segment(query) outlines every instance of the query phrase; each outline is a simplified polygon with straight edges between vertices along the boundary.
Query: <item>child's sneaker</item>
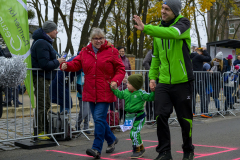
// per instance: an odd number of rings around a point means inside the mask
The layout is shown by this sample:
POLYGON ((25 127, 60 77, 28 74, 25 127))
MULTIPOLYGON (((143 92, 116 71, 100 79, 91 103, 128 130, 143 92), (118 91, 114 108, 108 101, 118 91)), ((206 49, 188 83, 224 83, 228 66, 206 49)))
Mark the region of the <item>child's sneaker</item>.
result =
POLYGON ((140 151, 142 154, 142 156, 145 152, 145 149, 142 143, 140 146, 140 151))
POLYGON ((140 150, 140 146, 137 147, 136 145, 133 145, 133 154, 131 155, 131 159, 136 159, 142 157, 143 154, 140 150))

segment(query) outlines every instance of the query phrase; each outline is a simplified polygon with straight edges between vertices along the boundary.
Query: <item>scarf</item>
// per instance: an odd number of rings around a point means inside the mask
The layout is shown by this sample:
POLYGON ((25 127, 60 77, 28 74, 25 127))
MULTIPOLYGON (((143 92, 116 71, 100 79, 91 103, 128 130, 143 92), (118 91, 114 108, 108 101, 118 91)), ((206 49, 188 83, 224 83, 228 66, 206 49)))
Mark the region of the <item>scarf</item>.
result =
POLYGON ((213 61, 214 66, 211 68, 211 71, 217 71, 218 67, 220 63, 215 61, 213 61))

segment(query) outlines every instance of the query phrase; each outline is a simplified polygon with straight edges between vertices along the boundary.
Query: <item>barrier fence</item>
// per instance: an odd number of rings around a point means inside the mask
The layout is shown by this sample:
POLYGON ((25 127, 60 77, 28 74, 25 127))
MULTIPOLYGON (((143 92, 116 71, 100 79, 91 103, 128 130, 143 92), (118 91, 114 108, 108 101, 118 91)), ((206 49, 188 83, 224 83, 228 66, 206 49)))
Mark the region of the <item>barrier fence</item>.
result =
MULTIPOLYGON (((57 70, 50 72, 43 71, 39 69, 30 69, 34 72, 30 76, 33 80, 33 84, 29 84, 34 87, 35 109, 32 109, 30 99, 26 93, 24 95, 24 88, 21 89, 22 93, 18 94, 19 88, 10 89, 6 88, 4 93, 5 97, 3 101, 7 102, 3 112, 3 116, 0 120, 0 142, 6 142, 27 139, 32 139, 37 142, 37 138, 48 139, 49 136, 58 146, 58 140, 66 140, 83 135, 88 139, 94 129, 94 125, 90 110, 89 103, 82 101, 81 94, 83 89, 84 79, 81 74, 81 72, 64 72, 57 70), (20 100, 23 104, 18 104, 20 100), (11 102, 13 97, 13 105, 11 102)), ((235 112, 240 110, 238 103, 239 94, 239 77, 238 73, 228 72, 224 73, 216 72, 209 72, 194 72, 195 81, 193 82, 192 109, 195 116, 204 116, 212 117, 218 115, 224 117, 227 115, 231 115, 236 116, 235 112)), ((109 115, 106 119, 112 129, 118 128, 118 126, 124 123, 125 114, 124 109, 124 100, 117 99, 117 101, 109 104, 109 115)), ((128 75, 135 74, 143 74, 143 84, 142 89, 150 93, 148 71, 144 70, 127 70, 125 78, 122 83, 118 88, 119 90, 123 90, 127 88, 126 84, 128 75)), ((152 124, 155 122, 154 111, 154 102, 145 102, 146 122, 152 124)), ((169 124, 177 120, 175 112, 173 112, 169 120, 169 124)))

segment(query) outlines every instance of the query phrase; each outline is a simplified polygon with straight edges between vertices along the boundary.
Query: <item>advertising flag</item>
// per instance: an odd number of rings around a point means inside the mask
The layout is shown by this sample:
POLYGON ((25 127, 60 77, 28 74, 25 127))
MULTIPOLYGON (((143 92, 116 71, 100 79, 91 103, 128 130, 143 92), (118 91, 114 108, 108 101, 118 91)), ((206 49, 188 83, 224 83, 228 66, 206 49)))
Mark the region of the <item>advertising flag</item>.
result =
MULTIPOLYGON (((30 46, 29 28, 28 21, 28 13, 26 0, 0 0, 1 4, 0 5, 0 33, 2 36, 8 48, 12 55, 13 56, 18 56, 19 58, 23 58, 24 60, 27 64, 27 68, 32 68, 30 46)), ((33 85, 32 72, 31 70, 27 70, 27 75, 25 80, 24 81, 25 85, 31 101, 32 106, 34 109, 34 102, 33 85)))

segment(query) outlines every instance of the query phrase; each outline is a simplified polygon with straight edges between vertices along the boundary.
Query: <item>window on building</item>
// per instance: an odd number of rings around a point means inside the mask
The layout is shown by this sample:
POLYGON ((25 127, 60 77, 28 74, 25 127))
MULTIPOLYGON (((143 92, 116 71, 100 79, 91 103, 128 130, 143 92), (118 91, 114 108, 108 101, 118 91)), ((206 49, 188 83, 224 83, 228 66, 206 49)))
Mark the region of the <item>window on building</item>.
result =
POLYGON ((229 34, 234 34, 235 32, 235 24, 233 23, 229 25, 229 34))
POLYGON ((235 8, 231 7, 229 9, 229 15, 233 15, 234 9, 235 8))

